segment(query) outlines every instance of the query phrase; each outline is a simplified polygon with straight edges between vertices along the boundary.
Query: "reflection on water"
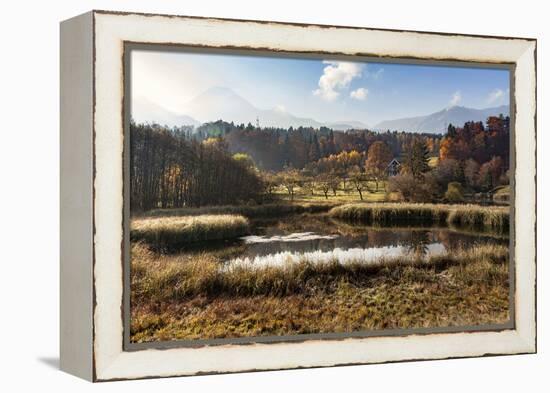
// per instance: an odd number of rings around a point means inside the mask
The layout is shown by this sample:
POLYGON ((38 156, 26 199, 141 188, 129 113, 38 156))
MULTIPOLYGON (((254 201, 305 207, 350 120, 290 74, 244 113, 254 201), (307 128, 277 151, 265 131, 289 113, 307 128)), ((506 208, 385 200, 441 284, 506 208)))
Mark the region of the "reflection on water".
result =
MULTIPOLYGON (((420 256, 427 255, 430 249, 429 247, 431 239, 430 233, 426 231, 411 231, 410 236, 410 243, 408 246, 410 252, 415 255, 420 256)), ((444 252, 445 248, 442 243, 434 243, 441 246, 444 252)))
POLYGON ((262 236, 254 235, 247 236, 240 238, 247 244, 254 244, 261 243, 259 244, 278 242, 300 242, 325 239, 323 240, 332 240, 338 237, 338 235, 324 235, 316 234, 313 232, 298 232, 287 235, 262 236))
MULTIPOLYGON (((337 262, 343 265, 356 262, 367 264, 376 264, 381 262, 385 259, 390 259, 400 257, 401 262, 412 261, 417 255, 415 250, 406 246, 387 246, 383 247, 357 248, 344 249, 338 248, 328 251, 293 252, 287 251, 280 252, 264 255, 257 255, 253 257, 244 256, 231 259, 228 263, 228 268, 241 267, 252 268, 270 266, 283 266, 289 263, 298 263, 304 261, 312 263, 326 263, 337 262)), ((426 244, 424 250, 426 255, 435 256, 444 254, 446 250, 444 246, 440 243, 426 244)))
POLYGON ((426 228, 422 227, 406 228, 361 226, 332 220, 324 215, 303 214, 305 215, 286 216, 280 219, 253 221, 251 235, 241 238, 237 242, 220 244, 212 243, 199 245, 199 251, 215 252, 221 248, 225 250, 233 250, 223 259, 230 265, 238 266, 244 264, 248 266, 276 265, 303 260, 327 262, 336 260, 343 264, 354 261, 361 261, 367 263, 385 258, 403 257, 411 259, 424 256, 441 254, 457 248, 468 247, 478 244, 507 244, 509 238, 488 233, 463 232, 447 227, 426 228))

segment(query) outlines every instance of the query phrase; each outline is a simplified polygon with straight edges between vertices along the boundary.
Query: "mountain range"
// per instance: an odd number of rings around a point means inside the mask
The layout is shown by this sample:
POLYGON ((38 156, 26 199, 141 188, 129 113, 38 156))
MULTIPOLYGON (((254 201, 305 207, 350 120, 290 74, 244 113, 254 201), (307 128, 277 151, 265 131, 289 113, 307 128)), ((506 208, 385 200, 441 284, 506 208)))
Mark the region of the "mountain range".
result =
MULTIPOLYGON (((171 127, 176 126, 197 126, 203 123, 219 120, 232 121, 237 124, 255 124, 257 119, 261 127, 297 128, 301 126, 318 128, 324 126, 340 131, 352 129, 369 129, 367 125, 359 121, 350 120, 334 122, 321 122, 314 119, 296 116, 282 108, 264 109, 257 108, 248 101, 229 88, 221 87, 212 87, 197 96, 187 103, 182 105, 181 112, 176 113, 168 110, 144 98, 135 98, 132 102, 132 118, 137 122, 153 122, 171 127)), ((372 129, 381 131, 390 130, 433 133, 444 133, 448 124, 461 125, 468 121, 485 121, 490 115, 509 115, 509 105, 485 109, 477 109, 455 106, 424 116, 387 120, 377 124, 372 129)))
POLYGON ((428 115, 390 120, 387 120, 377 124, 373 128, 380 131, 393 130, 413 132, 438 133, 445 133, 449 124, 460 126, 469 121, 480 121, 485 122, 489 116, 497 116, 501 114, 508 117, 510 109, 508 105, 501 106, 483 109, 476 109, 459 106, 453 106, 428 115))
POLYGON ((154 122, 172 127, 177 126, 190 125, 195 126, 220 119, 238 124, 255 124, 257 118, 262 127, 278 127, 282 128, 313 127, 318 128, 323 126, 342 131, 354 128, 367 129, 367 125, 359 121, 320 122, 314 119, 296 116, 282 108, 264 109, 259 109, 230 89, 222 87, 213 87, 200 94, 182 106, 181 113, 171 112, 144 98, 135 98, 132 103, 132 117, 137 122, 154 122))

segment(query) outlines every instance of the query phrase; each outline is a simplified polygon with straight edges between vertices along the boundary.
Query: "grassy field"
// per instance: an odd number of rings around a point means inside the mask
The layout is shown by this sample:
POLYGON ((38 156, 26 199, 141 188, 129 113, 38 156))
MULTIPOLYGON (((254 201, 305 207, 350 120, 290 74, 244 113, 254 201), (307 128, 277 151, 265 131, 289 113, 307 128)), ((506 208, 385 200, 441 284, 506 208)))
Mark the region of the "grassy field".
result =
MULTIPOLYGON (((335 195, 331 189, 326 198, 322 189, 317 187, 312 190, 304 187, 297 187, 293 201, 299 203, 315 202, 320 203, 335 203, 339 204, 343 203, 360 202, 361 198, 359 192, 355 189, 351 183, 346 183, 346 187, 341 183, 335 195)), ((386 199, 385 182, 380 180, 377 192, 375 182, 366 182, 366 187, 362 190, 363 202, 381 202, 386 199)), ((280 187, 275 190, 275 196, 282 201, 292 201, 290 196, 284 187, 280 187)))
POLYGON ((329 213, 331 217, 353 221, 358 221, 369 224, 392 225, 410 223, 434 224, 438 225, 445 224, 474 229, 488 229, 498 232, 506 232, 509 228, 509 208, 505 207, 470 205, 421 204, 403 203, 391 203, 375 204, 358 203, 341 205, 333 208, 329 213))
POLYGON ((131 220, 131 228, 130 237, 132 241, 138 241, 143 240, 156 249, 161 250, 185 245, 191 243, 204 241, 228 239, 245 235, 249 229, 249 223, 247 218, 237 215, 199 215, 197 216, 142 218, 131 220))
POLYGON ((508 251, 506 247, 493 245, 474 246, 426 259, 387 259, 371 265, 352 263, 343 265, 336 262, 320 263, 304 260, 297 264, 259 268, 240 267, 229 269, 219 264, 232 250, 223 250, 222 255, 198 253, 173 256, 160 256, 141 244, 134 244, 132 248, 131 286, 132 340, 136 342, 162 340, 231 337, 353 331, 365 329, 404 328, 502 323, 508 319, 508 251))
MULTIPOLYGON (((310 190, 298 188, 292 200, 286 191, 279 187, 274 194, 276 202, 253 205, 255 204, 232 205, 155 209, 145 212, 135 213, 134 216, 137 220, 152 217, 177 217, 207 215, 240 215, 251 218, 273 217, 282 215, 308 213, 320 213, 327 212, 334 207, 343 204, 361 201, 359 195, 356 191, 339 189, 335 196, 331 191, 326 199, 321 190, 315 189, 313 195, 310 190)), ((379 192, 363 192, 364 202, 381 202, 385 200, 386 194, 381 181, 379 192)), ((374 189, 374 185, 370 186, 374 189)))

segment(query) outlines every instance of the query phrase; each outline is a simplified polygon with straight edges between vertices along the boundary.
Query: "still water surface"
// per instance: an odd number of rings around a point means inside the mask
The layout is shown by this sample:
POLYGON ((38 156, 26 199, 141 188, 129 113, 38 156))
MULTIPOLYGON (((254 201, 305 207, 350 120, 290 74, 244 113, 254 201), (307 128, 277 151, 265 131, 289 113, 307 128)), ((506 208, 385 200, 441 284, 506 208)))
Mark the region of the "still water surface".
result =
MULTIPOLYGON (((230 265, 244 265, 251 266, 280 265, 286 263, 297 262, 304 259, 315 262, 327 262, 337 260, 341 263, 360 261, 367 263, 374 263, 384 258, 430 256, 440 255, 457 248, 468 247, 478 244, 508 244, 508 237, 495 234, 470 232, 444 227, 379 227, 355 225, 331 219, 323 215, 304 214, 304 215, 285 216, 279 219, 252 221, 252 234, 225 246, 233 246, 239 250, 225 261, 230 265)), ((209 251, 213 245, 202 245, 202 251, 209 251)))

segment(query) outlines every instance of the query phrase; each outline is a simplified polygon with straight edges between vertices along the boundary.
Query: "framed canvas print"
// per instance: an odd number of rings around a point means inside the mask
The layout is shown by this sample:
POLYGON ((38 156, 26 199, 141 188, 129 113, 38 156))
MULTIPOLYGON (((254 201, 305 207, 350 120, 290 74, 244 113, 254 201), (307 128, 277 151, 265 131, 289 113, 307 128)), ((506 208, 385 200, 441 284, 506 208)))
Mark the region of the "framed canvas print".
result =
POLYGON ((97 381, 497 355, 536 352, 536 40, 529 39, 174 16, 93 11, 61 23, 61 369, 89 380, 97 381))

